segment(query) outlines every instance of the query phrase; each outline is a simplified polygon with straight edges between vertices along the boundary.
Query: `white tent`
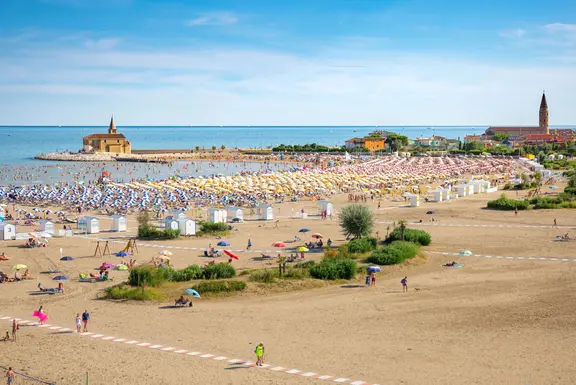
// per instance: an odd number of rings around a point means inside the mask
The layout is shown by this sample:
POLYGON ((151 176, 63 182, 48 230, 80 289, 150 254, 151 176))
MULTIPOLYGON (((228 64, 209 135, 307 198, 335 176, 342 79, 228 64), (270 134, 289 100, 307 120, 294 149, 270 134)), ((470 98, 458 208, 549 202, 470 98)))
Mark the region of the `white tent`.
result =
POLYGON ((15 225, 8 223, 4 222, 0 223, 0 240, 12 240, 16 238, 16 229, 15 225))
POLYGON ((40 230, 47 233, 54 234, 54 223, 48 220, 41 220, 39 221, 40 225, 40 230))
POLYGON ((271 205, 267 204, 262 204, 258 206, 257 210, 257 214, 260 220, 272 220, 274 219, 274 215, 273 208, 271 205))
POLYGON ((196 223, 194 220, 187 218, 179 218, 177 222, 178 222, 178 227, 180 230, 180 235, 195 235, 196 233, 196 223))
POLYGON ((227 213, 227 217, 231 220, 235 219, 236 218, 243 220, 243 211, 241 208, 229 206, 229 207, 226 208, 227 213))
POLYGON ((326 213, 328 216, 332 215, 333 211, 333 205, 331 202, 327 201, 318 201, 319 209, 320 212, 326 211, 326 213))
POLYGON ((177 221, 173 219, 169 218, 164 220, 165 228, 167 230, 175 230, 179 229, 179 226, 178 221, 177 221))
POLYGON ((120 215, 112 215, 111 217, 113 221, 112 226, 112 231, 117 232, 123 232, 127 231, 127 222, 125 217, 120 215))

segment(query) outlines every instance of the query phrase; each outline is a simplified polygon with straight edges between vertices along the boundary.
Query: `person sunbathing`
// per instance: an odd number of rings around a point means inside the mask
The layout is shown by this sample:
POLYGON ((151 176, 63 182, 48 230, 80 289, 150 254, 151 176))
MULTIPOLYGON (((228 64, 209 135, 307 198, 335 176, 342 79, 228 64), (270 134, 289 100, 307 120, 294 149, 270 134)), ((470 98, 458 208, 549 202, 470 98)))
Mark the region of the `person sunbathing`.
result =
POLYGON ((32 275, 30 274, 28 269, 27 269, 22 276, 22 279, 33 279, 32 275))
POLYGON ((0 256, 0 261, 6 261, 10 259, 6 256, 5 257, 5 253, 3 251, 0 256))
POLYGON ((41 284, 42 283, 38 283, 37 287, 39 291, 44 292, 48 291, 48 289, 43 287, 41 284))

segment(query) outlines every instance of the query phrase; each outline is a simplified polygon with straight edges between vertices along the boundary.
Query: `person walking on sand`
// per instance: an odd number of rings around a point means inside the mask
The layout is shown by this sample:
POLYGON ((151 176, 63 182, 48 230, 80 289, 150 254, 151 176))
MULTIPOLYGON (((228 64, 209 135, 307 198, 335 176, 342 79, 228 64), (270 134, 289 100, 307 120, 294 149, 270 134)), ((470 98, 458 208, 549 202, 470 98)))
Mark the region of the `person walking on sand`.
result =
POLYGON ((88 332, 87 326, 90 318, 90 314, 89 314, 88 310, 84 310, 86 311, 82 314, 83 332, 88 332))
POLYGON ((554 222, 553 227, 557 227, 557 219, 558 218, 554 217, 553 222, 553 224, 554 222))
POLYGON ((262 342, 261 342, 256 346, 255 353, 257 358, 256 365, 257 366, 262 366, 263 364, 264 350, 264 346, 262 342))
POLYGON ((80 333, 81 331, 82 319, 79 313, 78 312, 75 320, 77 333, 80 333))
POLYGON ((407 292, 408 290, 408 282, 407 277, 404 277, 401 281, 401 282, 403 288, 403 292, 407 292))
POLYGON ((252 244, 251 239, 248 239, 247 247, 246 250, 250 250, 252 246, 252 244))
POLYGON ((10 366, 6 374, 7 382, 8 385, 10 385, 14 382, 15 374, 11 367, 10 366))
POLYGON ((371 286, 375 287, 376 285, 376 277, 374 272, 373 272, 370 274, 371 278, 371 286))
POLYGON ((518 210, 519 209, 515 208, 514 211, 515 216, 519 215, 518 214, 518 210))
POLYGON ((17 333, 19 329, 19 325, 15 318, 13 321, 12 328, 12 341, 15 342, 17 341, 17 333))

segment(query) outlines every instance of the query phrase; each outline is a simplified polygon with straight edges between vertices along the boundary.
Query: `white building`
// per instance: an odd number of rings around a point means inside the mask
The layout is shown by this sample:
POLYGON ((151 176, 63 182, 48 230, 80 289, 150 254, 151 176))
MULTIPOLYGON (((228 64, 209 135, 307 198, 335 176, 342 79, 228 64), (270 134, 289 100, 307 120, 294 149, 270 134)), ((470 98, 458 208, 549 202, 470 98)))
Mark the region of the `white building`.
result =
POLYGON ((111 217, 113 221, 112 226, 112 231, 117 232, 123 232, 127 231, 127 221, 125 217, 120 215, 112 215, 111 217))
POLYGON ((14 240, 16 237, 16 229, 15 225, 8 223, 4 222, 0 222, 0 240, 14 240))

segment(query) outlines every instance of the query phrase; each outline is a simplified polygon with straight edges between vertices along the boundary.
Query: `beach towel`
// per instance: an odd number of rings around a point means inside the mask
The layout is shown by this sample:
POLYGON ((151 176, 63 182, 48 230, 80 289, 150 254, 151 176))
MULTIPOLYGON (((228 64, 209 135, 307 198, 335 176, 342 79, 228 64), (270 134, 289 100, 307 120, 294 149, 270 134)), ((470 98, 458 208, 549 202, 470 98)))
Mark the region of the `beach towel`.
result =
POLYGON ((446 265, 442 265, 443 267, 450 268, 457 268, 465 266, 462 264, 448 265, 444 264, 446 265))
POLYGON ((48 318, 49 317, 45 314, 37 311, 34 311, 33 314, 33 316, 38 318, 41 322, 45 322, 48 318))

